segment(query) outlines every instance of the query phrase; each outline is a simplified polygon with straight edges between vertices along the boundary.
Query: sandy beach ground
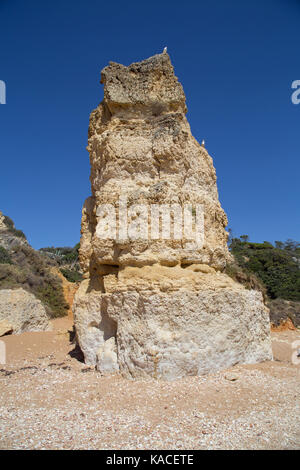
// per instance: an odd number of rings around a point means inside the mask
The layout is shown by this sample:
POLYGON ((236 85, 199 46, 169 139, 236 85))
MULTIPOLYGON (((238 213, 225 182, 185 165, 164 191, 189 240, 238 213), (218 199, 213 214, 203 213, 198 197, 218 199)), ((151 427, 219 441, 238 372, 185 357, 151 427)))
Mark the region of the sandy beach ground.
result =
POLYGON ((272 333, 274 361, 253 365, 238 365, 222 372, 199 377, 190 377, 173 382, 149 381, 130 381, 116 375, 105 377, 83 363, 82 358, 72 341, 73 335, 72 319, 65 318, 52 321, 53 330, 49 332, 5 336, 0 339, 6 344, 6 365, 0 365, 0 449, 266 449, 300 449, 300 366, 292 362, 293 351, 295 359, 295 341, 300 341, 300 330, 286 330, 272 333))

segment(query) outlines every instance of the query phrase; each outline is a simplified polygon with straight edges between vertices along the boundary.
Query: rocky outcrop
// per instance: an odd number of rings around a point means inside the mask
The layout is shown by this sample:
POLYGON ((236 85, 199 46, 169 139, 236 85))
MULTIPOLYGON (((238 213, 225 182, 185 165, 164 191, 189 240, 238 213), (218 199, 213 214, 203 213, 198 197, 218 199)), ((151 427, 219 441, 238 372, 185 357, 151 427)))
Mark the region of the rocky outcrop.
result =
MULTIPOLYGON (((185 117, 186 108, 184 92, 174 73, 168 54, 161 54, 128 67, 118 64, 112 63, 102 71, 102 82, 104 86, 104 100, 92 114, 90 120, 88 148, 90 153, 92 196, 85 204, 82 225, 82 234, 80 254, 84 271, 89 271, 92 257, 95 261, 95 268, 100 265, 136 266, 149 265, 158 262, 171 266, 180 263, 204 263, 222 269, 229 257, 226 241, 227 235, 224 229, 227 224, 227 218, 219 203, 216 182, 216 176, 212 160, 205 149, 192 137, 189 125, 185 117), (200 249, 196 249, 189 239, 153 239, 148 243, 137 240, 133 244, 123 233, 120 240, 104 240, 95 234, 101 204, 119 205, 121 197, 126 197, 129 205, 150 204, 200 204, 205 206, 205 245, 200 249)), ((129 216, 128 224, 135 218, 129 216)))
POLYGON ((222 273, 230 257, 227 247, 226 216, 219 203, 215 171, 212 160, 205 148, 194 139, 185 116, 186 108, 184 92, 174 73, 168 54, 163 53, 127 67, 113 62, 102 71, 101 80, 104 85, 104 100, 90 116, 88 148, 90 154, 92 195, 85 203, 83 208, 80 250, 80 259, 85 278, 76 295, 74 305, 74 317, 78 340, 87 363, 96 365, 101 372, 119 371, 126 377, 152 377, 170 379, 187 375, 195 375, 227 367, 238 362, 250 363, 272 358, 268 313, 259 292, 246 289, 222 273))
MULTIPOLYGON (((50 256, 54 253, 43 250, 34 250, 28 243, 24 234, 21 230, 17 230, 13 221, 10 217, 4 215, 0 211, 0 289, 14 289, 21 288, 31 293, 41 301, 50 319, 63 316, 68 315, 72 316, 71 308, 77 285, 69 282, 63 275, 61 270, 58 256, 50 256)), ((64 247, 64 252, 69 254, 76 250, 75 249, 64 247)), ((54 251, 54 247, 49 249, 54 251)))
POLYGON ((29 331, 44 331, 49 329, 49 321, 45 309, 40 301, 32 294, 20 288, 21 289, 6 289, 0 290, 0 330, 3 334, 12 333, 17 334, 29 331))
POLYGON ((15 246, 20 246, 24 245, 29 246, 28 242, 25 236, 22 231, 16 230, 15 226, 13 222, 10 218, 4 216, 4 215, 0 210, 0 246, 3 246, 6 250, 10 250, 15 246), (9 222, 8 224, 7 219, 9 222))

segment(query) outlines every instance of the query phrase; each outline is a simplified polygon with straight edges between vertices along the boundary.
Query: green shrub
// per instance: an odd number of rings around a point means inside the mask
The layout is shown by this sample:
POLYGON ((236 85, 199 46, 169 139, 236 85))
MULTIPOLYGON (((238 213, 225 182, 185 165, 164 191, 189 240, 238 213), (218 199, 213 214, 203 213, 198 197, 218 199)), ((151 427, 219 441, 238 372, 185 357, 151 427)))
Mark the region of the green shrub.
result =
POLYGON ((270 310, 270 319, 273 325, 278 326, 282 323, 289 319, 290 319, 295 326, 299 328, 300 326, 300 302, 289 301, 278 298, 273 300, 268 300, 266 305, 270 310))
POLYGON ((47 279, 41 285, 36 288, 34 292, 37 298, 41 300, 45 306, 47 310, 49 315, 53 318, 61 317, 66 315, 69 307, 65 300, 62 287, 61 281, 56 277, 48 274, 47 279))
POLYGON ((0 246, 0 264, 12 264, 11 258, 8 252, 4 247, 0 246))
POLYGON ((230 276, 234 280, 244 285, 248 289, 252 289, 257 290, 262 292, 264 298, 266 298, 266 288, 262 282, 252 273, 242 268, 236 263, 233 263, 226 266, 225 270, 226 274, 230 276))
POLYGON ((246 236, 242 239, 234 238, 231 239, 229 247, 236 260, 236 264, 245 272, 252 273, 260 279, 266 287, 268 296, 272 299, 279 298, 294 301, 300 301, 300 260, 299 243, 289 239, 285 242, 277 242, 275 247, 269 242, 265 241, 262 243, 252 243, 248 241, 244 241, 246 236))
POLYGON ((75 282, 80 282, 83 278, 81 273, 75 270, 73 270, 61 268, 60 271, 66 279, 70 282, 77 283, 75 282))

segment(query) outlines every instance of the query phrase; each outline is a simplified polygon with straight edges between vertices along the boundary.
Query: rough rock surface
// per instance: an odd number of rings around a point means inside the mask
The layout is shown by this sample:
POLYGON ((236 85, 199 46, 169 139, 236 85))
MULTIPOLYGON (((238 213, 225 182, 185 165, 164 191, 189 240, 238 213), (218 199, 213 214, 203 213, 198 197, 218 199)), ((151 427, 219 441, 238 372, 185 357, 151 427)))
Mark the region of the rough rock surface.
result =
POLYGON ((268 301, 267 305, 270 311, 270 319, 272 326, 276 328, 284 327, 284 325, 296 328, 300 328, 300 302, 292 301, 281 299, 277 299, 268 301))
MULTIPOLYGON (((4 247, 5 249, 9 250, 15 246, 24 245, 28 246, 29 245, 27 239, 16 235, 15 233, 8 229, 10 228, 5 224, 5 217, 1 211, 0 212, 0 245, 4 247)), ((15 229, 15 227, 13 224, 13 228, 15 229)))
MULTIPOLYGON (((76 295, 73 309, 78 341, 88 364, 96 365, 103 372, 120 370, 127 377, 152 377, 170 379, 187 375, 195 375, 224 368, 238 362, 251 363, 272 358, 268 310, 264 307, 261 293, 247 290, 221 272, 231 258, 227 247, 226 216, 219 203, 215 171, 212 160, 205 148, 194 139, 185 116, 186 108, 184 92, 174 73, 168 54, 163 53, 127 67, 113 62, 102 71, 101 81, 104 85, 104 101, 91 113, 88 146, 90 155, 92 196, 86 200, 83 208, 80 250, 80 259, 85 278, 76 295), (181 238, 169 237, 134 237, 122 228, 149 222, 151 210, 145 214, 137 209, 143 205, 150 208, 154 205, 202 205, 204 214, 204 241, 201 245, 188 238, 184 231, 181 238), (119 218, 110 237, 103 237, 99 227, 111 224, 111 208, 116 208, 119 218), (120 215, 122 201, 126 197, 126 225, 120 215), (103 212, 103 205, 109 205, 103 212)), ((170 220, 174 225, 177 215, 173 213, 170 220)))
POLYGON ((6 321, 7 320, 4 320, 0 321, 0 337, 13 332, 13 328, 10 322, 6 321))
POLYGON ((0 325, 5 324, 10 325, 10 330, 6 331, 6 333, 11 332, 18 334, 29 331, 46 331, 49 327, 49 321, 45 309, 40 301, 32 294, 20 288, 21 289, 6 289, 0 290, 0 325))
POLYGON ((7 227, 4 221, 4 219, 5 219, 3 214, 0 210, 0 231, 8 229, 7 228, 7 227))

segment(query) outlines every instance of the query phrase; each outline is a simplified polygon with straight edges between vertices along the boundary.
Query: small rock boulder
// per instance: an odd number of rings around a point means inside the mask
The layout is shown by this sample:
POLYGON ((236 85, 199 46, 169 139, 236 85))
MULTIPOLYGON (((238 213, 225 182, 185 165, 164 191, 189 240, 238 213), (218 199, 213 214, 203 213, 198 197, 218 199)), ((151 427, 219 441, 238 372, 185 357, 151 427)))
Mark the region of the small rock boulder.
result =
POLYGON ((49 329, 49 320, 45 309, 41 301, 37 299, 34 295, 21 288, 17 289, 6 289, 0 290, 0 336, 11 332, 15 334, 31 331, 44 331, 49 329))
POLYGON ((0 337, 5 335, 8 334, 12 333, 13 329, 13 328, 10 322, 3 320, 4 321, 0 321, 0 337))

